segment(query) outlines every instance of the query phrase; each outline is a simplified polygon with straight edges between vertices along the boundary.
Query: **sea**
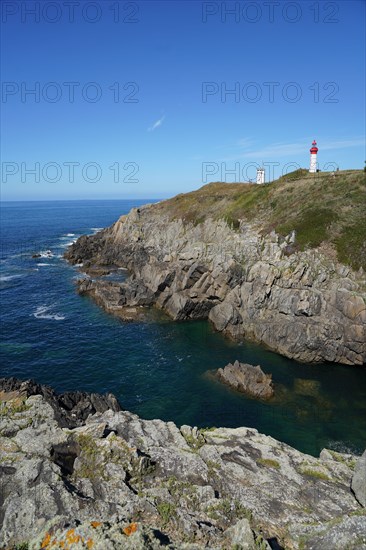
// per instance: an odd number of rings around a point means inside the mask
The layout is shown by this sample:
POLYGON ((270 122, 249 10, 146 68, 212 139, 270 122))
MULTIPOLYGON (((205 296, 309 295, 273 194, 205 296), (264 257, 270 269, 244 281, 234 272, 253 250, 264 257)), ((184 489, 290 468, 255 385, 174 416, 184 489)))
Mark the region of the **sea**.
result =
MULTIPOLYGON (((0 308, 1 315, 0 376, 34 380, 51 386, 58 392, 73 390, 116 394, 122 407, 146 419, 156 418, 199 427, 251 427, 316 457, 324 447, 339 451, 360 454, 366 446, 366 368, 332 364, 303 364, 287 359, 251 342, 234 343, 213 330, 208 321, 174 322, 161 313, 144 322, 125 322, 101 309, 90 298, 77 295, 75 281, 82 276, 80 269, 69 265, 62 257, 68 246, 83 234, 92 234, 111 224, 132 208, 151 201, 145 200, 82 201, 2 202, 1 207, 0 308), (212 371, 236 360, 261 366, 264 371, 273 375, 276 399, 266 402, 254 400, 232 390, 215 379, 212 371)), ((127 276, 121 269, 120 281, 127 276)))

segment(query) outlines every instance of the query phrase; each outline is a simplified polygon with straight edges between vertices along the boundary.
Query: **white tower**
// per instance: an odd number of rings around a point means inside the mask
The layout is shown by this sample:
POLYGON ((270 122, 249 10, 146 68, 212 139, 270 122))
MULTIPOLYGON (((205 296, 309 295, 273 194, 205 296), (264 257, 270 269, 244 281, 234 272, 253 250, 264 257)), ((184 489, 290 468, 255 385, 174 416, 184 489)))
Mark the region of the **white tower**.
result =
POLYGON ((310 150, 310 167, 309 172, 311 173, 315 173, 317 170, 317 154, 318 150, 316 141, 314 140, 312 144, 312 146, 310 150))
POLYGON ((264 184, 265 182, 265 172, 264 168, 258 168, 257 171, 256 183, 259 184, 264 184))

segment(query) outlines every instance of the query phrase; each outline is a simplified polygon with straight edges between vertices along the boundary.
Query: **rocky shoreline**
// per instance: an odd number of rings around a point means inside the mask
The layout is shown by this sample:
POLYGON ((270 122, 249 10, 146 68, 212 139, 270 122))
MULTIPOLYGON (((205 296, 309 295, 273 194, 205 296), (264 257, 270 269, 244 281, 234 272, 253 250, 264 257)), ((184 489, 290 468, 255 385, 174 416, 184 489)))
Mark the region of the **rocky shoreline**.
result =
POLYGON ((217 428, 205 430, 158 420, 144 420, 121 408, 113 395, 101 396, 79 392, 58 395, 50 388, 28 381, 24 382, 14 379, 0 379, 0 527, 0 547, 8 549, 26 548, 30 550, 54 548, 134 549, 240 549, 357 550, 366 549, 365 470, 366 451, 361 458, 324 449, 318 458, 304 454, 251 428, 217 428))
POLYGON ((110 227, 92 236, 83 236, 68 249, 65 258, 89 275, 78 281, 78 289, 81 294, 88 294, 107 310, 129 320, 141 319, 145 308, 153 306, 163 310, 174 320, 209 319, 215 329, 237 340, 246 339, 256 341, 285 356, 303 362, 333 362, 351 365, 363 365, 366 358, 366 298, 363 291, 365 283, 362 271, 356 273, 315 249, 287 254, 295 237, 292 233, 285 240, 274 232, 268 235, 261 235, 260 227, 242 220, 235 229, 223 220, 207 219, 199 224, 180 219, 173 219, 164 211, 164 202, 133 210, 110 227), (119 283, 96 277, 94 273, 105 273, 121 267, 126 268, 130 275, 126 281, 119 283))

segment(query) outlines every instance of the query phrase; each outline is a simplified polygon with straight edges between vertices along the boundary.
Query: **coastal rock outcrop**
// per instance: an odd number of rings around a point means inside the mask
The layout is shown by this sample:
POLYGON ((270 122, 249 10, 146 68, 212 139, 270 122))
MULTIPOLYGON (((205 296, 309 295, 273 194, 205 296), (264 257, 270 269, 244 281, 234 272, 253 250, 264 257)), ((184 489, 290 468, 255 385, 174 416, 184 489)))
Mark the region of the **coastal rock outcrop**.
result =
POLYGON ((97 266, 117 266, 127 268, 132 276, 120 285, 103 280, 79 283, 80 292, 92 294, 109 312, 126 305, 153 305, 163 310, 175 320, 194 319, 209 319, 216 329, 235 339, 252 339, 285 356, 304 362, 333 362, 355 365, 364 364, 366 356, 366 298, 363 292, 362 273, 356 273, 326 256, 318 249, 301 250, 287 256, 286 250, 292 236, 282 239, 274 231, 269 235, 262 235, 258 226, 242 221, 235 230, 223 220, 207 219, 199 224, 169 217, 161 203, 139 208, 122 217, 112 226, 95 235, 82 237, 68 249, 65 257, 73 264, 83 263, 83 270, 97 266))
POLYGON ((355 495, 359 503, 364 507, 366 507, 366 450, 356 463, 354 474, 352 478, 351 488, 355 495))
POLYGON ((114 395, 110 393, 105 395, 76 391, 68 392, 61 394, 56 394, 54 390, 49 386, 41 385, 31 380, 22 381, 13 377, 11 378, 0 378, 0 401, 3 394, 7 394, 11 396, 13 393, 21 398, 27 398, 34 395, 41 395, 49 405, 53 408, 56 420, 61 427, 69 428, 73 428, 82 424, 90 414, 101 413, 110 410, 117 412, 122 409, 114 395))
POLYGON ((320 459, 304 454, 251 428, 218 428, 207 430, 182 426, 180 430, 174 423, 157 420, 144 420, 129 412, 108 410, 89 414, 77 427, 64 428, 62 400, 48 388, 27 382, 31 395, 27 398, 23 383, 13 380, 8 385, 2 380, 0 412, 0 548, 16 549, 27 543, 29 550, 72 547, 79 548, 153 549, 163 547, 174 550, 225 549, 237 545, 241 548, 282 548, 322 550, 326 548, 361 550, 365 548, 366 512, 353 495, 350 486, 357 457, 323 450, 320 459), (52 404, 48 397, 51 391, 52 404))
POLYGON ((233 365, 230 363, 223 368, 218 369, 217 373, 217 377, 226 384, 239 391, 258 399, 268 399, 273 396, 274 392, 272 381, 272 375, 264 373, 259 365, 255 366, 242 363, 236 360, 233 365))

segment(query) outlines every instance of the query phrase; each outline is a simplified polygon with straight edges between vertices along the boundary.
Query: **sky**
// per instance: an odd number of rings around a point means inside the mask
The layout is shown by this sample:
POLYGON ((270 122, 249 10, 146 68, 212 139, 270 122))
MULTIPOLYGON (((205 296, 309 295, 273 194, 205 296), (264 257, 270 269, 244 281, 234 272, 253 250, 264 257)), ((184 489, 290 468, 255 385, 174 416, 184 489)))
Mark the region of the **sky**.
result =
POLYGON ((1 105, 1 200, 164 198, 195 189, 211 181, 251 181, 255 176, 256 166, 265 165, 267 182, 295 168, 309 166, 309 150, 314 137, 319 145, 318 161, 320 170, 363 168, 365 159, 365 2, 361 0, 321 1, 251 1, 235 2, 167 1, 79 0, 2 1, 1 55, 2 88, 1 105))

